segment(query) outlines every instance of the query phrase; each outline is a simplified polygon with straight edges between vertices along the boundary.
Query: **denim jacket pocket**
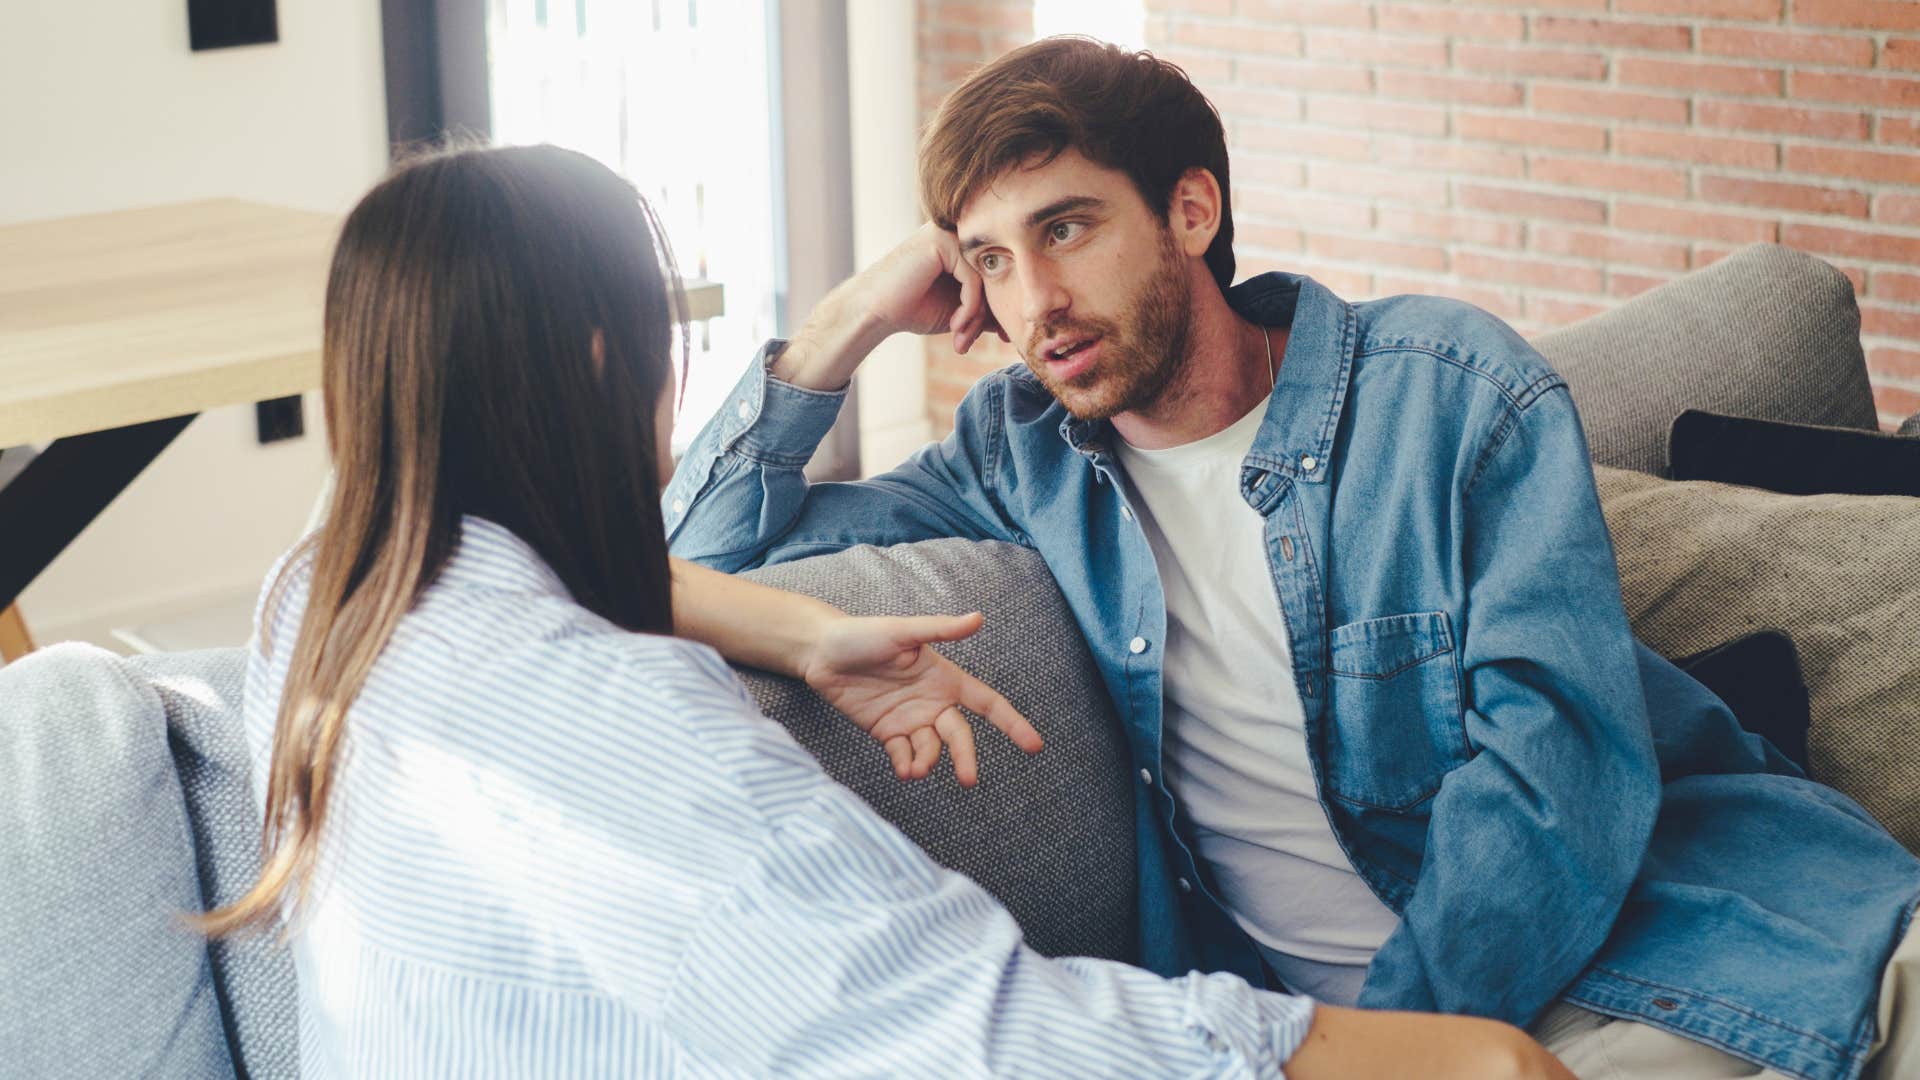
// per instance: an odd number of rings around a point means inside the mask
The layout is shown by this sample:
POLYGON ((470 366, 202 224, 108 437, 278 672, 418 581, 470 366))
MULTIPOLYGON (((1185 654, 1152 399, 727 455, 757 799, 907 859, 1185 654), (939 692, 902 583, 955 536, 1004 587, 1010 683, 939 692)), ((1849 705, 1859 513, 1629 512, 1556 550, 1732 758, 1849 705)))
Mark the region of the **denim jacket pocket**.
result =
POLYGON ((1444 775, 1471 756, 1463 725, 1457 655, 1448 615, 1441 611, 1369 619, 1334 628, 1329 637, 1329 721, 1325 775, 1328 796, 1363 807, 1405 812, 1437 792, 1444 775))

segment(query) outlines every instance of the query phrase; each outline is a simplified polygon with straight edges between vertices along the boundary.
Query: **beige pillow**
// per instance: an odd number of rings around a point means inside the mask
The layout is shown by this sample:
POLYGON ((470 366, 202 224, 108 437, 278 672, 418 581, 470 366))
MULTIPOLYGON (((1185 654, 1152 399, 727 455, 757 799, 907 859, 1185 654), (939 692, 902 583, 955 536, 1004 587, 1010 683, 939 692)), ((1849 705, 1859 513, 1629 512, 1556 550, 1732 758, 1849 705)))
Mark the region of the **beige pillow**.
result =
POLYGON ((1706 482, 1672 482, 1636 472, 1596 467, 1603 509, 1615 542, 1625 606, 1636 635, 1666 657, 1694 654, 1760 628, 1785 630, 1797 646, 1811 702, 1808 754, 1815 777, 1861 802, 1908 848, 1920 853, 1920 499, 1907 497, 1793 496, 1706 482))

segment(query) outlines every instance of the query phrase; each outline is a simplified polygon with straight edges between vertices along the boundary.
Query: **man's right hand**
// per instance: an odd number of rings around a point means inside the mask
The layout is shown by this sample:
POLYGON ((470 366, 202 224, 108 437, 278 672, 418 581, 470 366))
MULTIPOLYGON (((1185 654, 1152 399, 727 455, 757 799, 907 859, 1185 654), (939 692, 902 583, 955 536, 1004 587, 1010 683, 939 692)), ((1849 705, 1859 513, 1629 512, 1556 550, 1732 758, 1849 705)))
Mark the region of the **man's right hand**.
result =
POLYGON ((1354 1076, 1378 1080, 1577 1080, 1574 1074, 1523 1031, 1508 1024, 1480 1018, 1357 1009, 1318 1004, 1307 1037, 1283 1067, 1289 1080, 1337 1080, 1354 1076))
POLYGON ((897 331, 924 334, 952 332, 955 350, 964 353, 986 332, 1004 335, 993 321, 979 277, 961 256, 955 235, 928 222, 876 263, 834 289, 816 308, 773 364, 773 376, 794 385, 813 390, 837 390, 847 385, 858 366, 880 342, 897 331))

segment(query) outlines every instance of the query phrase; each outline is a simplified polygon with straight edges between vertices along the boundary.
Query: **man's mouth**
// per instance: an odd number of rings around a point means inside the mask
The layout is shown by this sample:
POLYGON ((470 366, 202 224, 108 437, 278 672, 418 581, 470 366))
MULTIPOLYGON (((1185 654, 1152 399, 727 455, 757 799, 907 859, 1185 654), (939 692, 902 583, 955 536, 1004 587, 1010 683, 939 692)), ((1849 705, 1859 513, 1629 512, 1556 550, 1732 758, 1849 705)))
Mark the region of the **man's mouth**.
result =
POLYGON ((1056 362, 1064 361, 1094 343, 1097 339, 1090 337, 1071 342, 1059 347, 1047 351, 1046 355, 1048 360, 1056 362))
POLYGON ((1102 336, 1097 334, 1067 340, 1044 350, 1041 354, 1052 377, 1063 381, 1074 379, 1090 368, 1101 352, 1102 336))

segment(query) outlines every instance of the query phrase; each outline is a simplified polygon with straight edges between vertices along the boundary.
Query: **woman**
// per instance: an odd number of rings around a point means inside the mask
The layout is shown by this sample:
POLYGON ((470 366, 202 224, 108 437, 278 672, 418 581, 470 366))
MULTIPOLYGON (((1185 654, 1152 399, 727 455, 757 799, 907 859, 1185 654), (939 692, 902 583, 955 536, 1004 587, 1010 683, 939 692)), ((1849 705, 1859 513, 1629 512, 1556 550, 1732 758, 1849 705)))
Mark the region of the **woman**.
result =
POLYGON ((1024 947, 1012 919, 971 882, 941 869, 824 773, 778 726, 760 716, 707 640, 745 662, 801 675, 884 742, 901 775, 925 775, 945 739, 964 783, 974 780, 970 736, 954 705, 984 714, 1027 751, 1041 740, 1003 700, 922 646, 972 633, 978 619, 854 620, 819 604, 669 562, 657 498, 668 459, 674 310, 658 227, 630 187, 585 156, 543 147, 446 153, 405 165, 366 196, 346 221, 333 262, 324 316, 324 393, 337 485, 325 525, 285 559, 264 590, 244 701, 266 812, 266 867, 251 893, 205 921, 217 933, 289 919, 301 995, 303 1066, 312 1075, 1000 1073, 1149 1075, 1238 1071, 1314 1075, 1565 1075, 1514 1029, 1481 1021, 1365 1014, 1255 990, 1230 975, 1164 980, 1114 962, 1045 960, 1024 947))

